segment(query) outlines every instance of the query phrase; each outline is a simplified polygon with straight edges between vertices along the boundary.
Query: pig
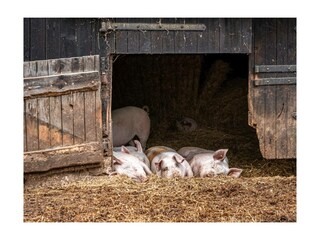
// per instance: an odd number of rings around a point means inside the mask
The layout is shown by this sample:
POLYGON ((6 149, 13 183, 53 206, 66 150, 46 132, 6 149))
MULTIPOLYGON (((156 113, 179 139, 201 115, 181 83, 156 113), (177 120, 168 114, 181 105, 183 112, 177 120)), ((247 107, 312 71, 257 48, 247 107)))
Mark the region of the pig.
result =
MULTIPOLYGON (((206 152, 208 153, 213 152, 211 153, 215 152, 213 150, 209 150, 197 147, 183 147, 178 150, 178 152, 179 154, 185 158, 186 158, 187 161, 190 161, 192 157, 196 154, 200 153, 204 153, 206 152)), ((229 161, 227 160, 229 159, 225 158, 226 161, 229 161)))
POLYGON ((137 137, 140 141, 143 149, 145 149, 146 145, 150 132, 150 119, 147 112, 140 108, 132 106, 129 106, 121 108, 112 111, 112 128, 113 146, 118 147, 126 144, 130 142, 130 146, 134 137, 137 137))
POLYGON ((148 158, 151 162, 151 171, 155 174, 160 177, 166 178, 177 177, 192 177, 193 173, 191 168, 188 162, 179 154, 173 149, 168 147, 162 146, 155 146, 147 149, 146 154, 148 158))
POLYGON ((194 131, 197 127, 197 124, 195 120, 191 118, 187 117, 185 117, 181 119, 176 121, 176 126, 179 131, 184 132, 190 132, 194 131))
POLYGON ((112 168, 113 172, 110 174, 112 175, 116 174, 125 175, 137 181, 143 182, 147 180, 147 175, 152 175, 152 173, 147 165, 142 162, 136 157, 130 154, 123 152, 117 152, 113 151, 113 163, 112 168))
POLYGON ((137 147, 130 146, 124 147, 126 146, 122 146, 120 150, 122 152, 130 154, 136 157, 141 161, 144 162, 150 169, 150 162, 146 155, 143 151, 141 144, 138 140, 134 140, 135 146, 137 147))
POLYGON ((229 168, 228 161, 226 154, 228 150, 229 149, 219 149, 219 150, 212 152, 188 153, 192 155, 192 157, 189 161, 189 163, 192 169, 194 176, 199 177, 212 177, 223 174, 224 175, 230 176, 236 178, 240 176, 243 170, 238 168, 229 168))

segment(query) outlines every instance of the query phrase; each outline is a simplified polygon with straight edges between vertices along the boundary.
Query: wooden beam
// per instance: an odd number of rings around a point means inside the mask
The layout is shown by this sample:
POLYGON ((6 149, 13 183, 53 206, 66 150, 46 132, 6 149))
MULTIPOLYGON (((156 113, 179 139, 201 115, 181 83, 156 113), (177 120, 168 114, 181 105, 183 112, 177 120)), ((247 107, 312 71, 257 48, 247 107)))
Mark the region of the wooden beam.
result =
POLYGON ((103 158, 102 153, 102 148, 101 143, 97 142, 90 143, 84 144, 69 146, 71 147, 62 147, 51 149, 37 151, 25 152, 24 155, 24 172, 26 173, 50 171, 48 170, 59 168, 74 166, 98 163, 102 163, 103 158))
POLYGON ((100 76, 98 71, 90 71, 92 72, 75 73, 56 75, 36 77, 32 77, 24 78, 24 98, 26 99, 34 97, 37 97, 41 95, 50 96, 56 96, 66 94, 70 92, 75 90, 79 91, 98 90, 100 83, 100 76))

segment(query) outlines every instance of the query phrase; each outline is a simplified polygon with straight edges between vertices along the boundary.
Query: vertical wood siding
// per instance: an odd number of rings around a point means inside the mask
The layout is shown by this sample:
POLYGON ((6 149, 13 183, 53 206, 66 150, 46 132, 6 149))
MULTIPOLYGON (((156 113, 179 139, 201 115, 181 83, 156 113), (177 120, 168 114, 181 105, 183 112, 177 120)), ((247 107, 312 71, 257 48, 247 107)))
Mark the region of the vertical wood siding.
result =
POLYGON ((107 41, 114 44, 110 44, 110 52, 118 54, 166 54, 175 53, 179 54, 206 53, 250 53, 252 45, 252 19, 241 19, 235 18, 217 19, 195 18, 180 18, 176 19, 172 18, 168 19, 164 18, 141 19, 133 18, 123 18, 119 19, 111 19, 112 22, 123 23, 168 23, 191 24, 206 24, 206 31, 151 31, 115 31, 115 34, 111 33, 107 33, 107 41))
POLYGON ((24 18, 24 61, 29 61, 49 59, 64 58, 100 54, 101 48, 105 48, 103 37, 99 35, 100 19, 82 18, 24 18))

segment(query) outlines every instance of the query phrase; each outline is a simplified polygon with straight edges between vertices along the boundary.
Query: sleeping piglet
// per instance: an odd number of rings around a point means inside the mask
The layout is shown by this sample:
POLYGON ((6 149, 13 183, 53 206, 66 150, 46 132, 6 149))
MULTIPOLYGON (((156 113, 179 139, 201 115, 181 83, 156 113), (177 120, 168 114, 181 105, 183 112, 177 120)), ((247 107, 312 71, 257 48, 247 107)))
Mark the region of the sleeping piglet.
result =
POLYGON ((147 165, 142 162, 136 157, 130 154, 122 152, 117 152, 113 151, 113 163, 112 170, 115 171, 111 173, 111 175, 116 174, 125 175, 137 181, 138 181, 142 182, 147 180, 147 175, 151 175, 152 173, 147 165))
POLYGON ((168 147, 162 146, 156 146, 150 148, 146 150, 146 154, 151 162, 151 171, 160 177, 166 178, 177 177, 192 177, 193 175, 191 168, 188 162, 179 154, 173 149, 168 147))
POLYGON ((238 177, 239 177, 242 171, 242 169, 236 168, 229 168, 228 161, 226 154, 228 150, 229 149, 222 149, 212 152, 205 152, 192 154, 192 158, 189 161, 191 167, 194 174, 194 176, 203 177, 213 177, 221 174, 237 178, 238 177))

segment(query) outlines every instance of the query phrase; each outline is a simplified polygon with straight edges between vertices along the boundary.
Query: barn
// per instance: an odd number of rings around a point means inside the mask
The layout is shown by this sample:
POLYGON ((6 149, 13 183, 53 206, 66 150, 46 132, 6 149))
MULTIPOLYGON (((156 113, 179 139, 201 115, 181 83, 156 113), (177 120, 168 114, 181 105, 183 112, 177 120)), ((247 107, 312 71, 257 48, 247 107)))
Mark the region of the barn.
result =
MULTIPOLYGON (((110 157, 112 153, 111 110, 132 104, 141 107, 147 105, 152 123, 152 131, 150 137, 150 144, 181 146, 186 136, 176 132, 168 136, 163 133, 176 131, 175 122, 184 117, 190 117, 196 120, 201 129, 221 129, 240 130, 254 133, 251 137, 257 142, 258 150, 264 159, 296 159, 296 18, 119 18, 24 18, 24 173, 45 172, 56 169, 75 168, 79 167, 94 168, 100 167, 106 157, 110 157), (170 137, 172 141, 166 142, 170 137)), ((210 132, 202 138, 207 143, 219 138, 219 133, 210 132)), ((201 145, 199 137, 188 133, 194 141, 189 143, 201 145)), ((237 151, 237 140, 231 140, 226 144, 231 144, 237 151)))

